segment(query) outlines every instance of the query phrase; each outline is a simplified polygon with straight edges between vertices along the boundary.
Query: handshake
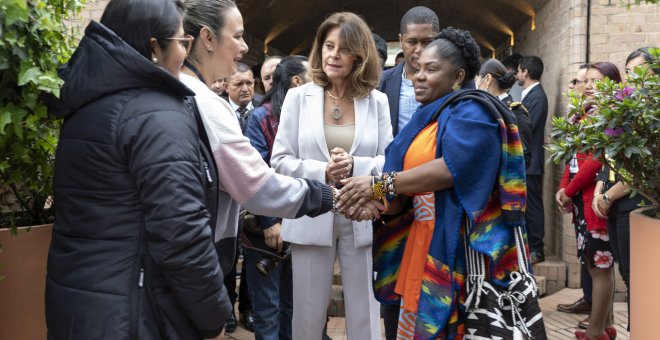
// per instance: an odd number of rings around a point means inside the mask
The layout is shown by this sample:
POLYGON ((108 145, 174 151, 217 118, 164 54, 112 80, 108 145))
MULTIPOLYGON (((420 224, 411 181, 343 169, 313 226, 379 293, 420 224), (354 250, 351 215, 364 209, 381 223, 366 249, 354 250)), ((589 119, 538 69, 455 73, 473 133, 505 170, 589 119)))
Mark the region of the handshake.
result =
POLYGON ((395 196, 394 182, 396 175, 395 173, 385 173, 380 176, 360 176, 352 177, 354 161, 352 157, 342 148, 335 148, 331 150, 331 158, 326 168, 326 180, 330 185, 335 187, 335 194, 333 212, 344 215, 348 219, 359 221, 380 219, 380 214, 384 211, 389 211, 389 203, 384 196, 388 195, 395 196))

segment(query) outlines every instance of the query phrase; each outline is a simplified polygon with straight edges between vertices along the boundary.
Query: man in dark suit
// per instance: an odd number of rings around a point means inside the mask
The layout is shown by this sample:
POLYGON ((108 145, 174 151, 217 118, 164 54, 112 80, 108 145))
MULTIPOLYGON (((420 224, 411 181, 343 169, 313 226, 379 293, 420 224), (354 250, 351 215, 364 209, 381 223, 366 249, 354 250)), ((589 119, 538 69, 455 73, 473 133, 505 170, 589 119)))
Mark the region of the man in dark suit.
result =
MULTIPOLYGON (((404 61, 394 67, 382 72, 379 90, 387 94, 390 112, 392 131, 395 136, 409 121, 419 104, 416 100, 412 81, 415 71, 419 66, 417 61, 424 48, 433 41, 434 37, 439 33, 439 21, 437 15, 427 7, 419 6, 412 8, 405 13, 401 20, 400 27, 399 41, 403 52, 404 61)), ((397 334, 399 311, 399 305, 383 305, 382 313, 384 320, 386 340, 393 340, 397 338, 397 334)))
POLYGON ((544 166, 544 134, 548 110, 548 100, 540 81, 544 67, 542 60, 536 56, 527 56, 520 60, 516 76, 519 85, 523 88, 522 95, 522 102, 529 112, 532 124, 532 142, 531 147, 532 155, 530 164, 526 171, 527 177, 527 198, 526 221, 532 264, 544 261, 544 211, 542 193, 544 166))
POLYGON ((396 66, 383 72, 380 83, 379 90, 387 95, 388 99, 393 133, 395 136, 407 123, 419 104, 415 99, 412 81, 415 70, 418 66, 417 61, 423 49, 432 41, 439 31, 439 23, 437 15, 427 7, 418 6, 412 8, 405 13, 400 24, 399 42, 403 51, 404 61, 396 66))
MULTIPOLYGON (((254 93, 255 79, 252 71, 246 64, 237 63, 237 72, 228 78, 226 84, 227 100, 234 111, 244 134, 246 133, 247 123, 250 111, 255 107, 254 98, 254 93)), ((224 281, 233 307, 238 298, 239 320, 247 330, 254 331, 254 321, 249 293, 248 291, 245 270, 241 270, 239 292, 237 297, 236 291, 236 267, 238 260, 240 249, 240 237, 237 241, 235 261, 231 272, 227 274, 224 281)), ((225 326, 227 333, 231 333, 236 329, 237 321, 233 310, 225 326)), ((243 221, 239 220, 239 236, 243 221)))

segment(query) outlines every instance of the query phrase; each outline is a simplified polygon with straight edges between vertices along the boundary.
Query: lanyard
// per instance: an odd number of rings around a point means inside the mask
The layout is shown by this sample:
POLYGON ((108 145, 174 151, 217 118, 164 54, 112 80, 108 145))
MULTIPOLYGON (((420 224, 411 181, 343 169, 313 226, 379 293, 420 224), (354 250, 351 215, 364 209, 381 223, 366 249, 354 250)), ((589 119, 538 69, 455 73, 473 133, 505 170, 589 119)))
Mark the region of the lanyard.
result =
POLYGON ((206 85, 206 83, 203 77, 196 67, 194 66, 186 59, 183 64, 191 70, 199 79, 202 82, 206 85))

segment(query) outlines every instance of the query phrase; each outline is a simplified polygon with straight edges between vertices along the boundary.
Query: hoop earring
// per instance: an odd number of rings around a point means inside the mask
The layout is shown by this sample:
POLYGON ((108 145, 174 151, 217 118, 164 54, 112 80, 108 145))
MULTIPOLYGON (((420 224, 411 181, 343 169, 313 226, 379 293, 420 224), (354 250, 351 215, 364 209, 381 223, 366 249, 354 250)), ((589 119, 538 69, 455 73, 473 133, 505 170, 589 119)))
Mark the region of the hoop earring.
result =
POLYGON ((455 82, 453 86, 452 87, 453 90, 456 91, 460 90, 461 87, 458 82, 455 82))

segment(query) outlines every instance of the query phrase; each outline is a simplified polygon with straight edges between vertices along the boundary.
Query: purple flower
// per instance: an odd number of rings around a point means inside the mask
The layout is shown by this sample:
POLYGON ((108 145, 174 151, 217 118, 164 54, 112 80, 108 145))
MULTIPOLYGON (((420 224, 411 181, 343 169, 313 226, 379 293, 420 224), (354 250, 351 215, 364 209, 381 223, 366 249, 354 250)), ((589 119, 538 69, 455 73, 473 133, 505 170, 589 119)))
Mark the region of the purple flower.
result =
POLYGON ((620 135, 624 133, 624 131, 622 127, 618 127, 614 129, 610 128, 606 128, 604 132, 608 137, 615 137, 620 135))
POLYGON ((618 90, 616 91, 615 98, 619 100, 623 100, 625 98, 629 97, 633 94, 634 90, 634 88, 625 86, 622 90, 618 90))

